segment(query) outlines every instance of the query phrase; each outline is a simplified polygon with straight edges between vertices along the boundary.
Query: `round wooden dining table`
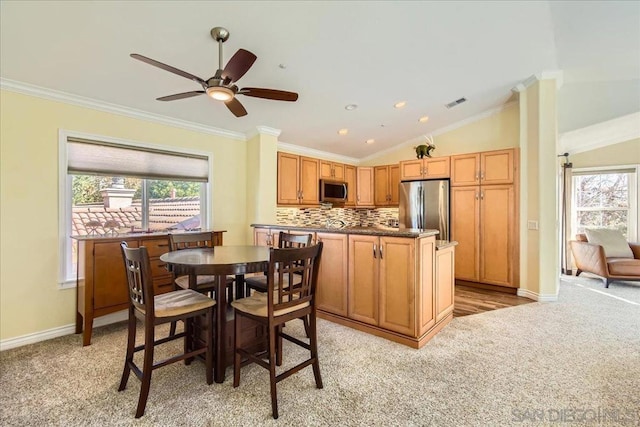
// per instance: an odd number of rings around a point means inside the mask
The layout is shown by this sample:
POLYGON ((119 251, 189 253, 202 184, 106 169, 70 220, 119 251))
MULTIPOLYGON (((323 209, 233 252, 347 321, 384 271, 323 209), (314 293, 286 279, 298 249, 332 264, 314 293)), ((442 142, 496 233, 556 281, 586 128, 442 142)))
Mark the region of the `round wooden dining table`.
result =
MULTIPOLYGON (((215 382, 220 383, 224 382, 227 363, 225 356, 226 330, 226 309, 227 305, 225 288, 227 275, 235 275, 237 282, 242 281, 245 274, 250 273, 263 272, 267 270, 269 257, 269 247, 263 246, 216 246, 209 248, 203 248, 185 249, 166 253, 160 256, 160 260, 168 265, 177 267, 183 272, 189 276, 189 288, 196 289, 196 275, 216 275, 215 295, 216 304, 216 323, 214 332, 215 346, 215 355, 214 378, 215 382)), ((236 283, 237 294, 243 283, 236 283)))

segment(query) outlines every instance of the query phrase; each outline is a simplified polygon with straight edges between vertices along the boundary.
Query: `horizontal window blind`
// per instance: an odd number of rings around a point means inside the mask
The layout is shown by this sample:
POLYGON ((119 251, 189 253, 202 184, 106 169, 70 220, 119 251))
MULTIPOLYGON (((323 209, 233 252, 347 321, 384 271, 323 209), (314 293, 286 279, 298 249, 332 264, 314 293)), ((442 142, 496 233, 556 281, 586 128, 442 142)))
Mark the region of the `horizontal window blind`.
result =
POLYGON ((573 170, 572 173, 573 176, 586 175, 594 175, 613 174, 632 173, 636 173, 636 169, 632 167, 617 167, 615 166, 610 169, 585 170, 573 170))
POLYGON ((153 149, 78 138, 68 137, 67 142, 67 157, 68 173, 116 176, 129 176, 147 179, 170 179, 208 182, 208 157, 196 155, 153 149))

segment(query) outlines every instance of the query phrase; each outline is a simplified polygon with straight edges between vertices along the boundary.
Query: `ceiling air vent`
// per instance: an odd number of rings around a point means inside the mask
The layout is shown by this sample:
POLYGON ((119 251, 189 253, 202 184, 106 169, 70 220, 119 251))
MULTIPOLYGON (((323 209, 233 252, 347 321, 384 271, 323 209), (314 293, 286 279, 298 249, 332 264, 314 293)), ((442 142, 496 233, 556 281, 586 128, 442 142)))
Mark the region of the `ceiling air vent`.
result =
POLYGON ((463 97, 461 98, 460 98, 447 104, 445 104, 445 107, 449 109, 454 107, 462 103, 467 101, 467 99, 463 97))

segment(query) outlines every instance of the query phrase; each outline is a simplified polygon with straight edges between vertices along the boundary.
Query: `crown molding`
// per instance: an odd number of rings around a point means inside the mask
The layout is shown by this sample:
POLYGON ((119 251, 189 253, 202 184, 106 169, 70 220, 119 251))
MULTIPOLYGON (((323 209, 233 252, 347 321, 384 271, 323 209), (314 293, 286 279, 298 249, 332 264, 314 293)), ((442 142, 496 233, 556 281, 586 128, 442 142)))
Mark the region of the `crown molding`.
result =
MULTIPOLYGON (((496 115, 509 108, 514 107, 519 105, 518 101, 512 101, 495 108, 490 109, 476 115, 428 133, 430 136, 438 136, 465 126, 477 121, 496 115)), ((360 160, 361 163, 396 151, 405 147, 423 144, 425 141, 424 135, 419 136, 411 139, 394 146, 381 151, 379 151, 360 160)))
POLYGON ((294 154, 302 155, 336 161, 341 163, 345 163, 355 165, 359 165, 362 160, 346 156, 339 155, 310 148, 283 142, 278 142, 278 150, 288 152, 294 154))
POLYGON ((235 140, 246 141, 247 138, 245 134, 204 125, 198 123, 177 119, 127 107, 88 98, 63 92, 4 78, 0 78, 0 89, 14 92, 49 100, 78 106, 137 119, 180 128, 187 130, 219 136, 235 140))
POLYGON ((257 126, 254 130, 248 132, 246 135, 247 140, 251 139, 258 135, 266 135, 273 136, 278 138, 282 132, 280 129, 278 129, 266 126, 257 126))
POLYGON ((560 151, 575 154, 635 139, 640 139, 640 112, 637 112, 610 120, 568 132, 559 135, 559 143, 560 151))
POLYGON ((518 92, 522 92, 531 86, 535 83, 544 80, 549 80, 554 79, 556 82, 556 89, 559 90, 563 85, 563 70, 546 70, 536 74, 534 74, 515 86, 511 91, 518 92))

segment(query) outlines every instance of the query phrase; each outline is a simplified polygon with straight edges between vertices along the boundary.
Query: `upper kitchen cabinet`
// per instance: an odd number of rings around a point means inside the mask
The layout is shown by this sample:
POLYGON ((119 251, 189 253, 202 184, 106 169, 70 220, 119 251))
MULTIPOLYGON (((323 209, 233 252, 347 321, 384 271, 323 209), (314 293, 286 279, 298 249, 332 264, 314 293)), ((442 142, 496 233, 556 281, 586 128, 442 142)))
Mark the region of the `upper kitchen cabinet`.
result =
POLYGON ((374 168, 374 186, 375 190, 374 195, 375 206, 398 206, 399 201, 400 165, 387 165, 385 166, 378 166, 374 168))
POLYGON ((329 162, 330 161, 320 160, 320 179, 325 179, 341 181, 345 181, 345 166, 344 164, 329 162))
POLYGON ((450 157, 445 157, 425 158, 400 162, 400 180, 404 181, 411 180, 436 179, 449 178, 450 174, 450 157))
POLYGON ((356 166, 345 165, 344 169, 345 171, 345 177, 344 179, 347 184, 347 199, 345 203, 345 207, 352 207, 356 206, 357 179, 356 166))
POLYGON ((356 181, 356 206, 361 207, 374 207, 374 167, 358 167, 356 170, 357 177, 356 181))
POLYGON ((515 149, 500 150, 451 156, 451 186, 483 185, 500 184, 512 184, 514 181, 514 173, 515 167, 514 163, 515 153, 515 149))
POLYGON ((278 165, 277 178, 278 182, 277 197, 277 203, 280 205, 319 205, 319 180, 320 160, 281 152, 278 152, 278 165))

